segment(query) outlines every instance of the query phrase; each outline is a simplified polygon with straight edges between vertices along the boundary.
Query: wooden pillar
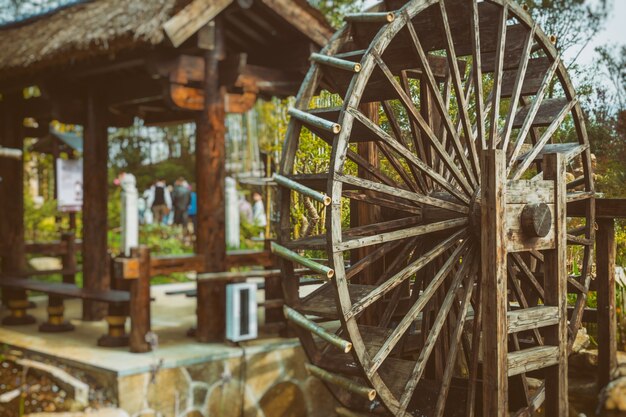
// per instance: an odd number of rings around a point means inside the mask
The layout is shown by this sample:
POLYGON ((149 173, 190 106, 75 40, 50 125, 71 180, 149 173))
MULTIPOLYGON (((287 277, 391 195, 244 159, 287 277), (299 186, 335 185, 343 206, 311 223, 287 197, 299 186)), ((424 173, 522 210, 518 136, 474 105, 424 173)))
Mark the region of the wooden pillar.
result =
MULTIPOLYGON (((280 276, 265 277, 265 300, 275 300, 282 299, 283 297, 282 285, 280 276)), ((287 322, 281 308, 268 308, 266 305, 265 310, 265 324, 274 323, 282 323, 287 322)), ((265 267, 266 270, 279 268, 278 258, 277 260, 275 256, 271 255, 272 264, 265 267)), ((271 242, 270 238, 265 240, 264 250, 269 253, 271 242)))
POLYGON ((507 262, 505 216, 505 188, 506 184, 505 153, 501 150, 488 150, 483 153, 481 192, 482 196, 481 223, 482 294, 482 328, 490 330, 482 332, 483 347, 483 417, 508 417, 508 411, 507 318, 507 262))
MULTIPOLYGON (((109 288, 107 245, 107 209, 108 177, 107 172, 108 150, 108 140, 107 127, 105 123, 106 109, 104 105, 102 92, 92 88, 87 95, 86 122, 84 130, 83 175, 83 275, 84 287, 93 290, 105 290, 109 288)), ((106 315, 107 307, 105 303, 90 301, 83 301, 83 320, 100 320, 106 315)))
MULTIPOLYGON (((196 253, 204 256, 204 272, 218 272, 226 270, 225 211, 225 124, 224 91, 220 88, 219 71, 219 62, 223 57, 223 38, 220 24, 217 20, 214 27, 215 41, 213 48, 205 52, 205 83, 204 87, 205 107, 197 121, 196 146, 197 221, 196 242, 196 253)), ((211 299, 225 299, 225 284, 220 282, 210 284, 216 287, 209 290, 202 285, 198 285, 197 305, 198 324, 197 322, 196 336, 199 341, 223 340, 225 333, 225 310, 220 302, 209 302, 203 297, 209 297, 208 290, 212 294, 211 299)))
POLYGON ((543 164, 543 175, 545 180, 553 180, 555 184, 554 201, 555 249, 543 251, 544 257, 544 287, 545 293, 544 304, 548 306, 558 306, 560 318, 558 325, 547 329, 545 337, 545 344, 559 346, 558 357, 558 364, 546 369, 546 389, 545 416, 568 416, 568 387, 567 372, 568 354, 567 305, 567 249, 566 238, 567 234, 566 219, 566 197, 565 164, 562 155, 556 153, 544 155, 543 164))
MULTIPOLYGON (((381 208, 373 204, 352 200, 350 202, 350 228, 378 223, 381 221, 381 208)), ((380 162, 379 159, 378 148, 374 142, 359 142, 357 145, 357 152, 360 156, 374 167, 378 167, 380 162)), ((383 260, 381 260, 362 271, 359 275, 358 283, 366 285, 374 285, 383 272, 383 260)), ((360 318, 360 323, 368 325, 378 325, 384 310, 382 305, 378 306, 373 306, 365 311, 360 318)), ((359 110, 371 120, 378 124, 379 116, 378 112, 379 102, 360 105, 359 110)), ((351 263, 354 264, 372 252, 374 250, 373 246, 356 249, 351 251, 350 256, 351 263)), ((375 180, 366 170, 359 166, 359 177, 372 180, 375 180)), ((369 193, 367 190, 363 193, 369 193)))
MULTIPOLYGON (((1 203, 0 218, 0 242, 1 270, 3 274, 11 275, 23 271, 25 267, 24 222, 24 193, 23 178, 24 172, 23 159, 17 159, 3 158, 0 162, 0 199, 1 203)), ((0 103, 0 145, 10 148, 23 149, 23 138, 22 134, 23 120, 18 101, 22 98, 17 94, 14 95, 5 95, 0 103)), ((12 316, 4 319, 2 324, 30 324, 36 322, 33 317, 25 313, 25 309, 28 304, 27 295, 24 290, 10 289, 3 289, 2 300, 12 309, 12 316)))
POLYGON ((131 281, 130 288, 130 293, 131 297, 130 306, 131 329, 129 339, 131 352, 138 353, 147 352, 151 350, 151 346, 146 340, 146 334, 151 330, 150 305, 151 300, 150 289, 150 280, 151 276, 150 265, 150 252, 147 246, 142 246, 131 249, 131 257, 135 258, 139 258, 139 277, 131 281))
POLYGON ((597 218, 598 229, 596 239, 597 302, 598 346, 598 390, 600 390, 610 382, 617 366, 616 351, 616 322, 615 299, 615 259, 616 253, 614 219, 610 218, 597 218))

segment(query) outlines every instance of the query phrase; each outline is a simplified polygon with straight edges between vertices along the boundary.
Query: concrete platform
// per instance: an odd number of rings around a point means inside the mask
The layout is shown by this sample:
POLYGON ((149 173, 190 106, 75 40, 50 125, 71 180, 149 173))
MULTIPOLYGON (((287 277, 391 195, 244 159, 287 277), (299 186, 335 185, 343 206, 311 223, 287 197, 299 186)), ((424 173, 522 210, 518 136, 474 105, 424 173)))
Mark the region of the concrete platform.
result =
MULTIPOLYGON (((262 334, 260 339, 239 344, 201 344, 186 336, 186 331, 195 324, 196 299, 183 295, 165 295, 166 291, 194 289, 195 283, 152 286, 152 330, 158 335, 159 345, 155 351, 141 354, 130 353, 127 348, 104 348, 96 346, 97 339, 106 332, 106 324, 102 322, 81 322, 81 300, 66 300, 66 316, 76 328, 73 332, 52 334, 38 332, 38 324, 12 327, 0 327, 0 343, 25 352, 26 356, 41 358, 60 365, 87 382, 92 389, 91 398, 98 402, 115 404, 132 415, 148 409, 160 412, 164 416, 184 417, 189 416, 279 416, 296 406, 298 413, 288 415, 325 416, 334 414, 334 400, 321 383, 307 375, 304 366, 306 358, 296 339, 286 339, 262 334), (228 412, 216 412, 216 406, 241 404, 228 412), (274 407, 270 415, 268 407, 274 407)), ((47 296, 31 298, 38 307, 29 311, 40 323, 46 320, 47 296)), ((263 314, 260 310, 259 322, 263 324, 263 314)), ((7 315, 6 310, 2 309, 0 315, 7 315)), ((259 290, 260 301, 264 294, 259 290)))

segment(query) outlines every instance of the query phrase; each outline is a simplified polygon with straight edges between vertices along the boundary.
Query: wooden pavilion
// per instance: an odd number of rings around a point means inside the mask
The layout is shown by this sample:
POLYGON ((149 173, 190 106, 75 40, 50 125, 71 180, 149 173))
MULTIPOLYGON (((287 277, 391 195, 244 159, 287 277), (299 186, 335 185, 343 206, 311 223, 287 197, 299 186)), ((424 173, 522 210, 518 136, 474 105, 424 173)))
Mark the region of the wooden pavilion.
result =
MULTIPOLYGON (((147 125, 196 122, 196 168, 198 203, 198 228, 196 252, 204 257, 204 271, 226 271, 226 253, 224 227, 225 112, 245 112, 259 96, 294 96, 308 66, 309 54, 327 42, 333 31, 322 15, 303 0, 145 0, 129 2, 125 0, 79 0, 53 11, 0 27, 0 146, 22 149, 24 137, 41 138, 49 134, 51 120, 84 126, 84 149, 83 264, 84 288, 95 291, 109 289, 110 282, 107 252, 107 129, 132 125, 135 117, 143 119, 147 125), (41 95, 25 99, 24 88, 37 85, 41 95), (24 118, 34 118, 37 127, 25 127, 24 118)), ((3 274, 21 272, 25 263, 23 185, 23 166, 21 160, 0 161, 0 253, 3 274)), ((85 320, 101 319, 104 314, 102 303, 86 302, 82 313, 85 320)), ((26 299, 23 290, 13 290, 12 297, 26 299)))

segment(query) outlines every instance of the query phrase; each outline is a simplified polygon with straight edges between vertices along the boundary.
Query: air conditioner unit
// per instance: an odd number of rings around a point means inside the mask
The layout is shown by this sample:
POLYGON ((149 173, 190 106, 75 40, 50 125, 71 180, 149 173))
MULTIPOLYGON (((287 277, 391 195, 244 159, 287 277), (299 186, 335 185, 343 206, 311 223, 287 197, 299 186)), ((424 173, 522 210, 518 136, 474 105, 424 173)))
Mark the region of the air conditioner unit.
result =
POLYGON ((227 284, 226 289, 226 338, 231 341, 235 342, 253 339, 257 337, 258 332, 257 315, 257 303, 256 299, 257 287, 256 283, 238 283, 234 284, 227 284))

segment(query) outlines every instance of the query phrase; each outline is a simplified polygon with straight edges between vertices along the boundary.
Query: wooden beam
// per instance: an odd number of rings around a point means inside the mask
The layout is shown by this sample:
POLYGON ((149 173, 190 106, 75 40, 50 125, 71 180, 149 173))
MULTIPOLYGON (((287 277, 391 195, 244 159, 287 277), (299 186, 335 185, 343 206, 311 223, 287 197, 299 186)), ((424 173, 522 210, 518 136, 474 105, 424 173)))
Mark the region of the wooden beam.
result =
POLYGON ((597 219, 598 228, 596 237, 597 299, 598 305, 597 309, 598 339, 598 387, 599 391, 609 383, 617 366, 616 351, 616 322, 615 299, 615 259, 616 253, 614 220, 607 218, 597 219))
POLYGON ((204 26, 214 19, 234 1, 232 0, 194 0, 181 11, 166 22, 163 26, 164 30, 174 47, 178 47, 204 26))
MULTIPOLYGON (((626 218, 626 198, 613 198, 609 199, 601 198, 595 198, 596 218, 609 218, 613 219, 618 218, 626 218)), ((577 200, 579 201, 574 201, 567 204, 567 213, 568 217, 586 217, 586 200, 577 200)))
MULTIPOLYGON (((1 259, 0 266, 3 273, 16 273, 23 270, 25 265, 23 177, 24 170, 23 161, 19 159, 3 159, 0 163, 0 199, 2 206, 2 214, 0 218, 0 253, 1 259)), ((23 117, 16 102, 20 98, 16 95, 6 95, 0 103, 0 146, 23 150, 23 139, 21 130, 23 125, 23 117)), ((26 293, 22 290, 9 290, 2 291, 2 298, 4 303, 10 300, 26 300, 26 293)), ((16 324, 28 324, 34 322, 34 318, 30 316, 25 316, 17 320, 16 324)))
POLYGON ((483 416, 488 417, 508 417, 507 338, 507 327, 506 323, 507 303, 505 295, 507 291, 507 263, 505 219, 504 221, 506 172, 504 151, 492 149, 484 151, 482 165, 482 199, 481 222, 482 226, 481 245, 481 259, 488 260, 481 263, 482 273, 483 297, 482 312, 483 328, 491 330, 483 333, 483 416))
POLYGON ((286 21, 314 42, 319 46, 324 46, 327 44, 334 32, 330 26, 323 23, 298 3, 290 0, 261 0, 261 2, 271 9, 286 21))
MULTIPOLYGON (((208 98, 204 101, 204 109, 197 121, 196 156, 196 175, 198 203, 196 245, 195 250, 197 254, 204 256, 204 272, 220 272, 226 269, 225 214, 225 127, 224 90, 220 88, 219 69, 219 62, 223 55, 223 41, 221 24, 218 20, 215 31, 215 48, 205 53, 204 97, 208 98)), ((197 310, 198 318, 196 336, 199 342, 223 340, 225 336, 225 317, 224 313, 225 287, 226 282, 212 283, 210 287, 199 283, 197 310)))
MULTIPOLYGON (((83 203, 83 288, 103 291, 109 289, 110 284, 108 267, 107 216, 108 174, 107 170, 108 140, 107 126, 103 118, 105 113, 104 98, 102 92, 93 88, 88 91, 86 114, 86 122, 84 128, 83 177, 84 196, 83 203)), ((100 320, 105 316, 107 309, 106 304, 86 300, 83 305, 83 320, 100 320)))

